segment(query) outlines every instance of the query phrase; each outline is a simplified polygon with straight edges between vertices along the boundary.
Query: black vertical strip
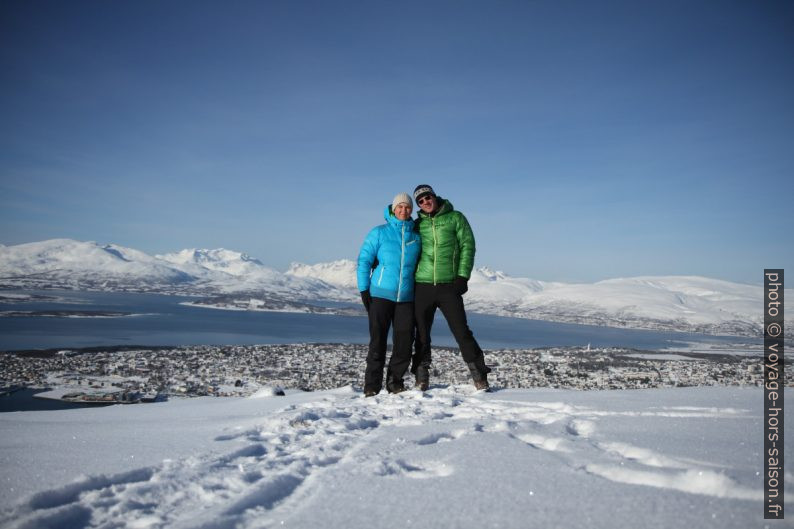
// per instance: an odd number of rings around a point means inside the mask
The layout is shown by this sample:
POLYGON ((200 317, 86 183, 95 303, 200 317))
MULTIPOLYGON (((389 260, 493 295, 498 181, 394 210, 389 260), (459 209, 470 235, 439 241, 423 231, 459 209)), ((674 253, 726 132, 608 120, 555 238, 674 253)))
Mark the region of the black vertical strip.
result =
POLYGON ((764 453, 765 464, 764 483, 764 519, 784 519, 784 513, 784 337, 784 269, 765 269, 764 274, 764 453))

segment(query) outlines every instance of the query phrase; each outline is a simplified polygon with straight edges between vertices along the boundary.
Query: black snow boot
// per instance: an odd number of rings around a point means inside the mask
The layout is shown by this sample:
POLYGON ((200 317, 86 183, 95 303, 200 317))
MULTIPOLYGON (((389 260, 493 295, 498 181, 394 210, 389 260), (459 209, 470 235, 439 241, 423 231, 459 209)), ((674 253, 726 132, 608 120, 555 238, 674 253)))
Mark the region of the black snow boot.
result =
POLYGON ((429 366, 423 365, 418 365, 416 372, 415 385, 418 389, 422 391, 426 391, 429 387, 429 366))
POLYGON ((483 366, 478 366, 478 362, 469 362, 467 365, 471 373, 474 385, 477 390, 482 390, 489 391, 490 387, 487 378, 487 374, 491 370, 481 362, 483 366))
POLYGON ((388 379, 386 386, 388 392, 394 394, 404 392, 406 389, 403 382, 400 380, 396 380, 388 379))

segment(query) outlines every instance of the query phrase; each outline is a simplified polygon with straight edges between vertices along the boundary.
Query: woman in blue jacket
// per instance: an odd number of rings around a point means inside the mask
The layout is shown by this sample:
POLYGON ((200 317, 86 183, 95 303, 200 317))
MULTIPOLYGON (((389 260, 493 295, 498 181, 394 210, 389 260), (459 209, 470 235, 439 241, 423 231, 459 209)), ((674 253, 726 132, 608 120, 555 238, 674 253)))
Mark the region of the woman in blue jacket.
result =
POLYGON ((384 214, 386 223, 371 230, 365 239, 358 257, 357 277, 358 287, 369 318, 370 341, 364 383, 365 396, 373 396, 380 392, 383 382, 383 373, 389 329, 393 325, 393 349, 387 372, 386 388, 391 394, 404 391, 403 377, 410 363, 413 340, 414 318, 414 273, 420 253, 420 236, 413 230, 414 224, 411 218, 412 201, 408 193, 400 193, 394 199, 392 204, 386 207, 384 214))

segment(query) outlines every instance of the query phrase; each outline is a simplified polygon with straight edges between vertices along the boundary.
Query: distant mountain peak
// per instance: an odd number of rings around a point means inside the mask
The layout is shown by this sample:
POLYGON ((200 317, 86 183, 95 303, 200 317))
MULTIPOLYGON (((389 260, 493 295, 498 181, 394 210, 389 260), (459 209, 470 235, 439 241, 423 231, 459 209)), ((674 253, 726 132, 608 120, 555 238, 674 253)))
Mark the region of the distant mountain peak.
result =
POLYGON ((189 274, 173 268, 167 263, 137 250, 113 244, 101 245, 93 241, 85 242, 68 239, 53 239, 44 241, 4 247, 0 255, 0 271, 8 278, 30 276, 48 277, 56 283, 92 284, 99 281, 110 279, 116 283, 144 282, 150 285, 181 283, 193 279, 189 274))
POLYGON ((495 281, 505 279, 510 277, 503 272, 495 270, 487 266, 483 266, 476 269, 480 274, 490 281, 495 281))
POLYGON ((191 248, 172 253, 155 256, 158 258, 170 263, 187 271, 195 272, 196 268, 220 272, 241 278, 264 277, 274 278, 279 274, 274 270, 265 266, 262 262, 244 253, 223 248, 213 249, 199 249, 191 248))

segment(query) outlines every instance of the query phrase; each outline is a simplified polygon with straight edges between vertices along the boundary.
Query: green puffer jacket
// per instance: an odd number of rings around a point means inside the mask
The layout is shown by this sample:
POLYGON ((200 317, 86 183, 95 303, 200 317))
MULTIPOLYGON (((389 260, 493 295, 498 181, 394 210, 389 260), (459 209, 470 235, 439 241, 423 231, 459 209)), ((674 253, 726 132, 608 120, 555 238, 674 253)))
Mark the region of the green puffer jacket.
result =
POLYGON ((415 225, 421 237, 422 248, 415 275, 416 282, 437 284, 453 282, 457 275, 469 279, 473 268, 475 251, 475 240, 471 227, 463 214, 455 210, 448 200, 437 197, 440 207, 436 214, 431 216, 420 210, 418 220, 415 225))

